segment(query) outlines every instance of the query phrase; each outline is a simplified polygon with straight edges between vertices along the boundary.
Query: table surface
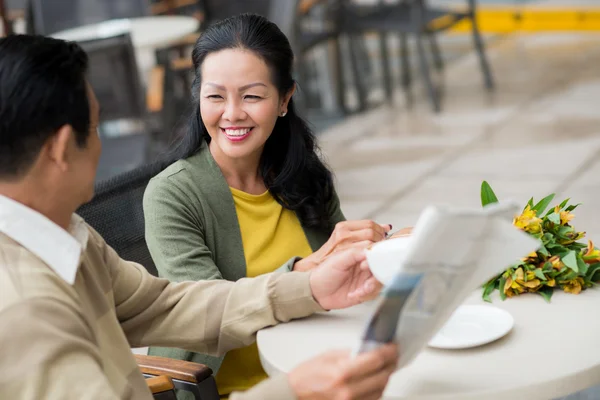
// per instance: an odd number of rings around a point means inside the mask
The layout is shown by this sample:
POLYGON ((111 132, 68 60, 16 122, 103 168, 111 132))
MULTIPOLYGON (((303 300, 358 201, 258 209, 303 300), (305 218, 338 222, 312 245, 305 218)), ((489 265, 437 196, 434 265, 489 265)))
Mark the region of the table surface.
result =
POLYGON ((118 19, 106 21, 96 24, 87 25, 58 32, 51 35, 53 37, 65 40, 78 41, 90 40, 109 37, 130 32, 134 47, 139 48, 164 46, 188 34, 195 32, 198 27, 198 20, 192 17, 182 16, 155 16, 153 17, 145 17, 125 19, 118 19))
MULTIPOLYGON (((587 289, 578 296, 556 291, 549 305, 540 296, 529 294, 501 301, 496 295, 492 304, 506 310, 514 317, 515 325, 510 333, 496 342, 476 348, 460 350, 444 350, 425 348, 410 365, 392 375, 383 399, 458 399, 462 400, 479 399, 491 400, 498 399, 550 399, 566 395, 600 383, 600 348, 598 341, 600 330, 599 308, 600 304, 600 288, 587 289)), ((302 362, 333 348, 353 348, 365 323, 366 318, 375 303, 370 302, 349 309, 317 314, 305 319, 297 320, 260 331, 257 338, 260 357, 266 372, 270 375, 289 371, 302 362)), ((464 304, 484 304, 479 289, 467 299, 464 304)))

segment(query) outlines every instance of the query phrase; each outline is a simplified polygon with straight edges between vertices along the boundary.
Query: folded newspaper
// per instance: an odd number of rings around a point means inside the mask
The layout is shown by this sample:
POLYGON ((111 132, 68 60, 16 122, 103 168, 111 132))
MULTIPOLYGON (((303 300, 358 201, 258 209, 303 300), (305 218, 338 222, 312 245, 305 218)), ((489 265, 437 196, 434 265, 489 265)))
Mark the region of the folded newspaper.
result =
MULTIPOLYGON (((448 207, 428 207, 421 215, 415 227, 408 247, 398 246, 399 253, 389 254, 395 262, 388 266, 395 269, 395 274, 386 284, 373 312, 369 317, 355 353, 363 352, 393 341, 399 343, 400 353, 399 369, 408 364, 443 326, 455 310, 476 288, 540 246, 540 242, 512 225, 512 220, 519 210, 515 202, 493 204, 481 209, 455 209, 448 207)), ((394 239, 385 242, 388 253, 394 239)), ((379 251, 376 244, 369 252, 379 251)))

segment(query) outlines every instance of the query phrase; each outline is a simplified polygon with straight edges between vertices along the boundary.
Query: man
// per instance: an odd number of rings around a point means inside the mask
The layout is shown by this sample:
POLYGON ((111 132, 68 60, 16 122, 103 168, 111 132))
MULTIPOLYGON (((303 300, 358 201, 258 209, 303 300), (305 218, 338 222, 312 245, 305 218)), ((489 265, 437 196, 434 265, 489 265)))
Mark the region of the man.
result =
MULTIPOLYGON (((373 294, 376 286, 361 252, 345 252, 332 257, 310 273, 271 274, 235 282, 220 281, 171 283, 151 276, 139 265, 122 260, 74 211, 93 196, 94 178, 101 150, 97 132, 99 105, 85 78, 87 56, 77 45, 53 39, 22 35, 0 39, 0 342, 3 350, 0 359, 0 399, 150 399, 151 395, 129 348, 153 345, 185 348, 196 352, 222 354, 230 349, 251 344, 258 330, 270 325, 309 315, 319 310, 348 307, 373 294)), ((270 379, 243 393, 232 394, 231 399, 343 398, 378 399, 397 363, 397 349, 391 345, 353 359, 345 352, 331 352, 302 365, 289 374, 270 379)))

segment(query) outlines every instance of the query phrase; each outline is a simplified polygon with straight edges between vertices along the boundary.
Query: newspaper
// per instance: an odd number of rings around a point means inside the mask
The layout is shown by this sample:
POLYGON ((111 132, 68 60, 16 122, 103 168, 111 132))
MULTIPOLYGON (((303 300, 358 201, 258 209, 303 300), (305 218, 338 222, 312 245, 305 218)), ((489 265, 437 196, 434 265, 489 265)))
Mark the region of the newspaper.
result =
MULTIPOLYGON (((519 211, 515 202, 493 204, 481 209, 455 209, 448 207, 428 207, 421 215, 414 229, 412 238, 395 275, 377 300, 375 309, 368 319, 354 354, 374 349, 384 343, 395 341, 399 344, 400 354, 399 369, 408 364, 443 326, 457 307, 463 302, 470 293, 486 281, 540 246, 540 241, 512 226, 512 219, 519 211)), ((377 251, 375 246, 371 251, 377 251)))

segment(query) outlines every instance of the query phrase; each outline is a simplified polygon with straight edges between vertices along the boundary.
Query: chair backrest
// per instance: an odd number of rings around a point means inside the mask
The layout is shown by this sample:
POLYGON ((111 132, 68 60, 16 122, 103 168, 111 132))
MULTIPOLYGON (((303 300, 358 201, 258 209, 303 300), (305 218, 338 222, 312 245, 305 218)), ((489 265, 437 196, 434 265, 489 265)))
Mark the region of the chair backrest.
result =
POLYGON ((33 24, 33 30, 36 34, 47 35, 68 29, 113 19, 140 17, 142 16, 149 15, 149 4, 147 0, 31 0, 31 8, 33 24))
POLYGON ((272 0, 202 0, 205 16, 205 22, 212 23, 226 18, 232 16, 243 13, 254 13, 269 17, 269 13, 272 0))
POLYGON ((202 0, 205 17, 204 23, 207 25, 226 18, 232 16, 244 13, 253 13, 261 15, 276 23, 281 30, 292 41, 294 34, 294 21, 298 17, 300 0, 202 0))
POLYGON ((100 183, 96 187, 96 194, 92 200, 78 209, 77 213, 85 219, 123 259, 140 263, 152 274, 157 276, 157 270, 147 247, 145 239, 145 225, 143 209, 143 195, 149 180, 167 166, 168 162, 158 162, 143 166, 100 183))
POLYGON ((111 37, 79 42, 88 55, 89 59, 89 67, 88 80, 93 88, 102 108, 101 121, 137 118, 143 118, 145 113, 143 91, 139 77, 134 48, 129 34, 125 34, 111 37))

